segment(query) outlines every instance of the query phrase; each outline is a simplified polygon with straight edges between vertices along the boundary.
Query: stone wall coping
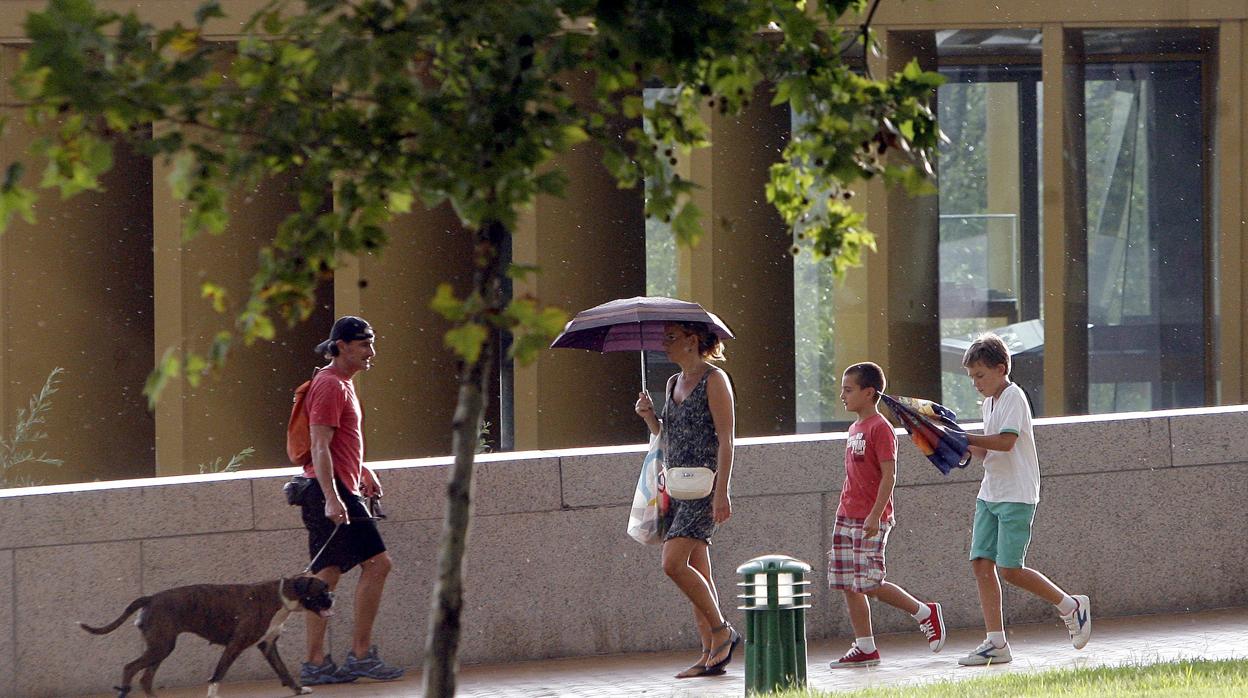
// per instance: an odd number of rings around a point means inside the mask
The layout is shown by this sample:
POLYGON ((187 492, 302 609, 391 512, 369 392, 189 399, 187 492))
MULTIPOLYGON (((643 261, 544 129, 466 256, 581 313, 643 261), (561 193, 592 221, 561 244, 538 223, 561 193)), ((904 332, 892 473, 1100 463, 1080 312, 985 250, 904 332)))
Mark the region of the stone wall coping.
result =
MULTIPOLYGON (((76 483, 18 488, 0 489, 0 499, 37 495, 199 483, 284 477, 298 472, 294 466, 247 470, 231 473, 214 473, 76 483)), ((1035 426, 1055 425, 1244 413, 1248 411, 1247 405, 1239 405, 1135 412, 1036 418, 1035 426)), ((647 443, 561 449, 488 453, 478 454, 475 461, 479 463, 510 462, 568 457, 637 453, 647 451, 647 443)), ((737 438, 736 445, 744 446, 823 442, 845 439, 847 431, 806 434, 737 438)), ((454 459, 450 456, 369 461, 367 466, 380 470, 450 466, 454 459)), ((982 429, 982 422, 967 422, 962 425, 971 432, 982 429)), ((897 435, 905 434, 904 429, 894 428, 897 435)))

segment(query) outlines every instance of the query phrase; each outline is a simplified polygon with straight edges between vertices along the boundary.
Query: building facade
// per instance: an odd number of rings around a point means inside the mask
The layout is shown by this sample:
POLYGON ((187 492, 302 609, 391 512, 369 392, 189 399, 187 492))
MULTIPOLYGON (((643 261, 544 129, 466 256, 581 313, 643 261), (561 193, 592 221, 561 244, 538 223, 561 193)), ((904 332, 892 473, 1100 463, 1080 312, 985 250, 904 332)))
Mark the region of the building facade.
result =
MULTIPOLYGON (((722 316, 737 333, 727 364, 738 393, 738 433, 749 436, 835 430, 848 419, 836 398, 840 373, 849 363, 873 359, 889 374, 891 392, 941 399, 974 422, 979 413, 958 358, 974 333, 992 328, 1007 336, 1015 353, 1015 375, 1042 415, 1072 415, 1239 403, 1245 399, 1248 188, 1242 176, 1248 156, 1247 0, 1111 3, 957 0, 883 1, 873 23, 884 51, 870 66, 877 75, 915 60, 947 77, 934 102, 947 142, 939 156, 938 195, 915 198, 873 182, 856 192, 879 249, 840 283, 808 258, 789 255, 790 235, 763 197, 767 171, 799 117, 760 98, 734 119, 708 113, 714 144, 674 165, 697 182, 707 235, 695 250, 676 249, 663 226, 643 219, 643 190, 619 190, 588 147, 561 159, 571 181, 566 199, 542 198, 514 231, 512 258, 543 270, 522 289, 572 312, 618 297, 660 293, 699 301, 722 316)), ((379 330, 377 367, 357 380, 365 409, 369 460, 447 454, 455 391, 455 365, 441 343, 446 323, 427 307, 437 282, 464 284, 469 239, 448 209, 414 213, 391 224, 392 244, 381 255, 343 260, 310 323, 281 331, 277 342, 236 352, 218 379, 171 385, 153 413, 141 393, 147 373, 170 346, 202 345, 231 317, 214 314, 199 288, 208 279, 244 296, 258 250, 290 208, 279 181, 233 195, 231 229, 223 236, 181 240, 181 211, 166 182, 171 165, 119 150, 104 191, 63 202, 43 195, 37 225, 15 224, 0 240, 0 434, 10 437, 16 416, 55 366, 66 369, 37 448, 66 463, 18 473, 40 483, 187 473, 251 446, 254 465, 281 465, 291 392, 319 362, 312 350, 337 314, 362 314, 379 330)), ((522 450, 634 443, 644 435, 632 408, 640 384, 637 356, 548 350, 530 367, 501 366, 486 437, 494 449, 522 450)), ((23 17, 42 2, 0 3, 0 75, 7 83, 21 57, 23 17)), ((164 22, 191 16, 195 0, 104 3, 164 22)), ((0 154, 12 161, 37 137, 16 119, 0 141, 0 154)), ((233 21, 215 25, 213 40, 230 41, 256 0, 223 3, 233 21)), ((662 394, 662 357, 649 356, 652 392, 662 394)), ((572 75, 568 90, 587 97, 589 79, 572 75)))

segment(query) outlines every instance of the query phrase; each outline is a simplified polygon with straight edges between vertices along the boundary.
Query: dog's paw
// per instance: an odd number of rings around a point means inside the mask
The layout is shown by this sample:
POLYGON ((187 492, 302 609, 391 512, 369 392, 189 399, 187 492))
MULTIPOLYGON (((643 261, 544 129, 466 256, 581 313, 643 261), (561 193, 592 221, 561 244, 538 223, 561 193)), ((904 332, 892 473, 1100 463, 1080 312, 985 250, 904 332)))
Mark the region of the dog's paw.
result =
POLYGON ((310 694, 314 691, 310 688, 301 686, 296 691, 295 695, 303 695, 310 694))

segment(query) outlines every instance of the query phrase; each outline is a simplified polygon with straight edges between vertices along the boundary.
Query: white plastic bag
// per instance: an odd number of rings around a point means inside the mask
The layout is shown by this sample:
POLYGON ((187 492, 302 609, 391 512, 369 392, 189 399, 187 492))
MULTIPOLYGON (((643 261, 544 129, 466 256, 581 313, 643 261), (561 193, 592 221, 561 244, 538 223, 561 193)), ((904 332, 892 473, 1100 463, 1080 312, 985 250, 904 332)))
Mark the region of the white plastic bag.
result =
POLYGON ((643 462, 630 512, 627 530, 628 535, 643 544, 661 544, 667 529, 669 500, 663 479, 664 475, 662 439, 652 434, 648 451, 643 462))

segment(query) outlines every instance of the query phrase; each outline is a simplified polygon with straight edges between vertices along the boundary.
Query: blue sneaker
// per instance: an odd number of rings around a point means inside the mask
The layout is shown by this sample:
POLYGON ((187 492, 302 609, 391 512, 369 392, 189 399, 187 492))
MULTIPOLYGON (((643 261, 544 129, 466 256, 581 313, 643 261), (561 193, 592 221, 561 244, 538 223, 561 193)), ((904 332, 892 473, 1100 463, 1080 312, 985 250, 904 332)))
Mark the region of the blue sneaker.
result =
POLYGON ((397 679, 403 676, 404 669, 386 664, 379 657, 377 648, 374 644, 363 658, 357 658, 351 651, 341 668, 343 674, 351 677, 351 681, 357 678, 366 678, 384 681, 397 679))
POLYGON ((322 664, 318 665, 306 661, 301 665, 300 676, 300 683, 306 686, 345 683, 357 680, 357 676, 347 674, 334 663, 331 656, 327 655, 322 664))

